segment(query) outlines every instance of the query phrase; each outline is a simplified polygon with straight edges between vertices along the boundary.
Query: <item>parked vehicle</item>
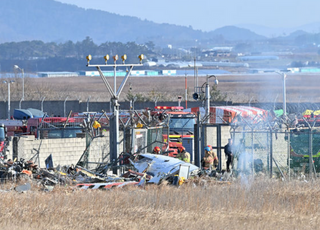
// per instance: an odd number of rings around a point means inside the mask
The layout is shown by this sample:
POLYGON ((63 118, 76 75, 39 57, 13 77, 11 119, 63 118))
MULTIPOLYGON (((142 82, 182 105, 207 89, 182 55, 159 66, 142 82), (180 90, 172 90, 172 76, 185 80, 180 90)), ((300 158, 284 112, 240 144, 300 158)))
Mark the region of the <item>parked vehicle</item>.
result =
POLYGON ((175 157, 178 153, 178 147, 182 146, 182 142, 183 138, 194 138, 194 126, 196 123, 196 118, 195 113, 191 112, 184 112, 183 107, 177 106, 156 106, 153 112, 153 116, 158 116, 160 121, 163 121, 163 142, 168 144, 163 146, 163 152, 168 148, 169 152, 169 156, 175 157), (169 139, 167 138, 169 134, 169 139))
POLYGON ((2 122, 0 125, 0 160, 6 159, 7 153, 7 149, 9 142, 8 143, 7 131, 5 126, 2 122))

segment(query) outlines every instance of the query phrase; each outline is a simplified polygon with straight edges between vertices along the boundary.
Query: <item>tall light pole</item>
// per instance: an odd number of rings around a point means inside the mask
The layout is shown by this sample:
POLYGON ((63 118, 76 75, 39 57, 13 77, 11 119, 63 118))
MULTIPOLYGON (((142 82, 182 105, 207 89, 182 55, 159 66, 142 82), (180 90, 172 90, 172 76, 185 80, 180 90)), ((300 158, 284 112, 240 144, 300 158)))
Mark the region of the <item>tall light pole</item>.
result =
POLYGON ((41 110, 43 113, 43 103, 46 97, 44 96, 41 101, 41 110))
MULTIPOLYGON (((110 131, 109 135, 110 139, 110 161, 116 166, 117 164, 117 160, 120 154, 119 128, 119 115, 120 105, 118 102, 121 93, 129 77, 134 66, 142 66, 142 60, 144 59, 144 55, 142 54, 139 56, 140 64, 125 64, 125 60, 127 59, 127 55, 124 54, 121 58, 122 60, 122 64, 118 64, 116 63, 118 59, 118 55, 113 57, 114 64, 107 64, 109 59, 109 55, 104 56, 105 64, 95 64, 91 65, 90 62, 92 60, 92 56, 90 55, 87 56, 87 67, 93 67, 97 68, 101 78, 110 94, 111 94, 112 108, 113 115, 110 119, 110 131), (129 67, 126 75, 123 79, 118 89, 116 89, 116 66, 129 67), (104 75, 101 70, 101 67, 114 67, 114 89, 113 89, 104 75)), ((113 170, 113 173, 117 174, 118 171, 116 167, 113 170)))
POLYGON ((87 112, 89 112, 89 104, 91 96, 89 96, 87 100, 87 112))
POLYGON ((64 101, 64 117, 66 117, 66 102, 69 96, 67 96, 64 101))
POLYGON ((187 74, 185 74, 185 109, 187 109, 187 74))
MULTIPOLYGON (((22 85, 22 99, 20 100, 24 101, 24 69, 21 69, 18 65, 14 65, 14 70, 20 70, 22 73, 22 82, 23 80, 22 85)), ((21 102, 20 105, 21 107, 21 102)))
POLYGON ((134 110, 134 105, 137 99, 137 97, 135 96, 132 101, 132 110, 134 110))
POLYGON ((278 72, 274 72, 282 76, 283 78, 282 77, 283 83, 283 117, 286 118, 286 74, 284 73, 278 72))
POLYGON ((10 113, 11 115, 10 106, 10 84, 14 83, 14 81, 12 80, 10 81, 4 81, 2 82, 8 85, 8 110, 7 108, 8 112, 8 120, 10 120, 10 113))

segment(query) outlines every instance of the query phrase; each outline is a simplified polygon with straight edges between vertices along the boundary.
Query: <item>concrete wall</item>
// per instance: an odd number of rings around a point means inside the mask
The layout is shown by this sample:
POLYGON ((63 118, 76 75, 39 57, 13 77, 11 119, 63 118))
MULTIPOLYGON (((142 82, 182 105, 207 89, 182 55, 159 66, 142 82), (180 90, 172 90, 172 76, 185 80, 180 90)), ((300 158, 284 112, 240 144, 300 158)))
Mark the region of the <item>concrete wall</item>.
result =
MULTIPOLYGON (((21 136, 18 141, 18 153, 14 153, 18 159, 23 158, 27 160, 31 159, 37 152, 36 150, 39 150, 39 161, 34 162, 41 167, 45 167, 45 160, 51 153, 52 155, 53 163, 55 167, 59 165, 65 165, 76 164, 80 158, 86 146, 86 142, 84 138, 75 138, 53 139, 43 139, 37 140, 32 136, 21 136)), ((35 160, 35 158, 32 159, 35 160)))
MULTIPOLYGON (((40 160, 35 162, 37 164, 41 167, 45 167, 45 160, 51 153, 52 156, 54 167, 61 165, 61 166, 74 164, 74 165, 78 162, 84 151, 86 147, 86 138, 75 138, 53 139, 42 139, 38 140, 33 137, 35 136, 23 136, 21 137, 15 137, 15 141, 17 142, 17 147, 15 152, 11 152, 8 158, 16 158, 18 159, 23 158, 27 160, 31 159, 37 152, 36 150, 40 150, 39 151, 40 160)), ((109 153, 110 149, 109 144, 109 132, 104 133, 104 137, 99 137, 94 139, 90 146, 88 162, 109 162, 109 153)), ((123 138, 123 132, 120 132, 120 140, 124 139, 123 138)), ((124 147, 120 143, 120 152, 122 152, 124 147)), ((90 165, 89 169, 90 168, 95 168, 96 165, 90 165)), ((11 146, 13 145, 11 142, 11 146)))

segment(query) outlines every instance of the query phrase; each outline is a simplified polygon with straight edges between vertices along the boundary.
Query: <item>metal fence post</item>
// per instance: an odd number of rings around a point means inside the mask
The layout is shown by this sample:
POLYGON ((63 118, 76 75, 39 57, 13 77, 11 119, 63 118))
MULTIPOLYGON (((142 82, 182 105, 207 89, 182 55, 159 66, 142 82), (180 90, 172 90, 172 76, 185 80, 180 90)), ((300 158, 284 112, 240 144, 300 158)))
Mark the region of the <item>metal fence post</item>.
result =
POLYGON ((222 169, 221 160, 221 127, 218 123, 217 128, 217 151, 218 159, 220 159, 219 162, 219 168, 217 169, 221 170, 222 169))
POLYGON ((291 146, 290 141, 291 141, 290 139, 291 133, 289 130, 288 139, 287 153, 288 157, 288 164, 289 170, 288 172, 289 182, 291 178, 291 169, 290 171, 291 163, 291 156, 290 154, 291 150, 291 146))
POLYGON ((197 115, 197 124, 195 124, 195 156, 195 165, 199 167, 201 167, 201 153, 200 151, 201 141, 200 120, 200 113, 198 110, 197 115))
POLYGON ((313 172, 313 153, 312 138, 312 128, 310 128, 309 131, 309 176, 311 179, 313 172))
POLYGON ((270 169, 269 167, 270 173, 270 178, 272 178, 273 170, 273 133, 271 129, 270 130, 270 152, 269 163, 270 169))

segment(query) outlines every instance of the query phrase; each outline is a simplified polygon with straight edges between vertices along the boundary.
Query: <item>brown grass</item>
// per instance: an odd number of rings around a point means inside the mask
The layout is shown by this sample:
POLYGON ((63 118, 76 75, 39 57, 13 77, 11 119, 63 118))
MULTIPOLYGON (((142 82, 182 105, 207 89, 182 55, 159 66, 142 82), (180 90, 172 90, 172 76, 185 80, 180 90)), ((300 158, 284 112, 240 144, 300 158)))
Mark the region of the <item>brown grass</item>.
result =
POLYGON ((0 208, 1 215, 0 219, 1 229, 260 229, 317 229, 320 223, 319 214, 320 182, 308 183, 295 181, 287 183, 268 180, 254 181, 250 186, 235 182, 230 185, 224 184, 208 183, 206 187, 202 186, 195 187, 190 183, 179 188, 168 186, 150 186, 145 189, 131 188, 107 191, 81 191, 68 188, 57 188, 51 193, 39 192, 37 188, 33 186, 33 191, 23 194, 18 194, 14 192, 3 193, 0 208))
MULTIPOLYGON (((79 100, 86 101, 89 96, 91 96, 90 101, 109 101, 110 95, 100 77, 68 77, 60 78, 26 78, 25 83, 25 100, 39 100, 46 95, 46 100, 64 100, 68 95, 70 100, 79 100)), ((274 102, 277 96, 277 102, 282 102, 282 76, 275 74, 247 75, 222 75, 218 76, 219 81, 218 90, 228 95, 227 99, 236 102, 248 103, 249 101, 254 102, 274 102)), ((160 101, 176 100, 178 95, 185 96, 185 77, 169 77, 163 76, 161 77, 130 77, 119 99, 124 100, 129 89, 129 84, 131 84, 133 94, 142 94, 151 98, 160 93, 160 101)), ((312 74, 306 75, 292 74, 287 76, 287 102, 315 102, 320 101, 319 89, 320 87, 320 82, 317 75, 312 74)), ((16 83, 12 85, 11 91, 12 95, 12 100, 20 100, 21 96, 21 79, 15 79, 16 83)), ((188 99, 193 101, 192 97, 194 84, 194 76, 187 76, 188 86, 188 99)), ((7 87, 4 83, 0 88, 0 97, 6 98, 7 92, 7 87)), ((199 86, 202 86, 205 81, 205 77, 199 77, 199 86)), ((113 77, 107 77, 108 80, 113 89, 113 77)), ((117 77, 117 84, 118 88, 122 80, 122 77, 117 77)))

